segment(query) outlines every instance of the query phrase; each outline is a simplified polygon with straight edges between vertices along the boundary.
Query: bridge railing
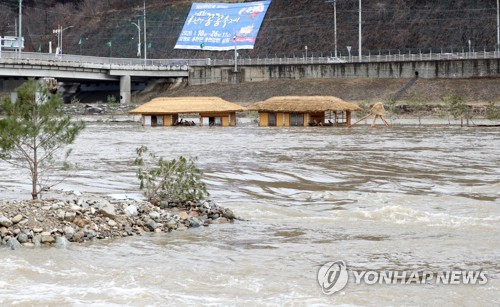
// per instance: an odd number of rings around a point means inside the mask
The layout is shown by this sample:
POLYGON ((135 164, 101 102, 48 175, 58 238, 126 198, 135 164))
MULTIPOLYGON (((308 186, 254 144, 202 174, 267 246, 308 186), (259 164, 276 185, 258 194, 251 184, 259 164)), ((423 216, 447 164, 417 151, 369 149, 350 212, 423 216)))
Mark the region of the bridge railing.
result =
MULTIPOLYGON (((60 55, 41 53, 36 53, 24 52, 20 53, 2 50, 0 57, 0 63, 8 61, 13 63, 27 61, 38 61, 49 62, 58 65, 96 65, 103 68, 132 68, 148 70, 153 70, 174 67, 179 67, 179 69, 186 69, 190 66, 234 66, 234 58, 220 59, 203 58, 199 59, 148 59, 100 57, 65 54, 60 55)), ((261 58, 239 57, 237 61, 237 65, 278 65, 301 64, 329 64, 367 62, 421 61, 432 60, 488 59, 500 58, 500 51, 445 52, 441 52, 433 53, 430 49, 430 52, 406 53, 399 53, 371 54, 360 56, 341 56, 337 57, 309 54, 308 56, 296 57, 269 57, 261 58)))

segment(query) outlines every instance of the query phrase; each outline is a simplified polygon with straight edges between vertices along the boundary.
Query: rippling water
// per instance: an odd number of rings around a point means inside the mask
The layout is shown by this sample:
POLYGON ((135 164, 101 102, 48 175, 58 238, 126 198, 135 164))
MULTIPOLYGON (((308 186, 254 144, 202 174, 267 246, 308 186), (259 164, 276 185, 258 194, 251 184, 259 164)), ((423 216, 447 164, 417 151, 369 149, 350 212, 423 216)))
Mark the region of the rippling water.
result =
MULTIPOLYGON (((136 147, 143 145, 168 158, 184 155, 197 156, 213 198, 249 221, 165 234, 160 234, 57 248, 14 250, 1 249, 0 305, 106 305, 225 304, 244 305, 267 304, 426 305, 500 305, 500 281, 500 136, 498 129, 400 125, 390 129, 370 129, 362 125, 351 129, 313 128, 260 128, 250 125, 234 128, 142 128, 136 123, 90 123, 74 145, 72 160, 79 164, 73 176, 57 188, 97 193, 135 196, 139 194, 132 164, 136 147), (343 259, 352 269, 397 270, 486 270, 490 281, 485 285, 348 285, 342 292, 329 296, 323 295, 316 281, 316 272, 323 263, 343 259)), ((0 161, 0 192, 3 198, 30 197, 25 175, 0 161)))

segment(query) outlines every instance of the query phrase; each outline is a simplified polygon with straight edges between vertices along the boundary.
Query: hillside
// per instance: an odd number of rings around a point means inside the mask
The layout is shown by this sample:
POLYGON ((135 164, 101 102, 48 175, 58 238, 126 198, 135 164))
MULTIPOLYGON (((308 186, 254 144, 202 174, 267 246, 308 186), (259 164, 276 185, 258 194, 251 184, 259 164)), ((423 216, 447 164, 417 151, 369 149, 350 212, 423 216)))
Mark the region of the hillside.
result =
MULTIPOLYGON (((492 50, 496 43, 496 2, 489 0, 468 1, 464 0, 446 0, 431 1, 411 0, 379 0, 375 1, 363 1, 363 51, 374 53, 411 49, 415 50, 432 48, 436 51, 448 48, 467 50, 470 39, 472 48, 492 50)), ((55 47, 57 39, 51 31, 59 26, 72 27, 64 31, 64 53, 98 56, 136 57, 137 39, 137 29, 131 22, 142 23, 143 0, 23 0, 23 34, 26 40, 26 51, 48 52, 48 42, 52 41, 55 47), (109 41, 113 42, 112 50, 105 45, 109 41)), ((273 0, 258 36, 255 50, 241 52, 241 56, 262 57, 268 56, 301 55, 304 51, 304 46, 308 46, 309 54, 331 54, 334 44, 333 6, 324 0, 273 0)), ((174 46, 193 1, 177 0, 146 0, 147 24, 147 40, 152 43, 150 58, 211 57, 230 57, 232 53, 218 52, 173 50, 174 46)), ((346 46, 352 46, 354 54, 358 47, 358 0, 337 1, 337 15, 338 51, 347 54, 346 46)), ((15 27, 18 10, 18 0, 5 0, 0 3, 0 35, 15 35, 15 27)))
MULTIPOLYGON (((243 83, 235 85, 231 84, 213 84, 201 86, 186 86, 173 89, 159 87, 149 94, 143 94, 136 97, 136 101, 142 102, 159 96, 216 96, 245 105, 275 96, 290 95, 333 95, 348 101, 360 103, 373 103, 377 101, 387 101, 393 97, 395 93, 407 83, 409 79, 319 79, 281 80, 243 83)), ((500 86, 498 77, 489 79, 418 79, 414 86, 397 101, 402 104, 411 97, 415 97, 430 104, 440 104, 442 97, 454 93, 462 96, 467 103, 484 105, 491 101, 500 102, 500 86)))

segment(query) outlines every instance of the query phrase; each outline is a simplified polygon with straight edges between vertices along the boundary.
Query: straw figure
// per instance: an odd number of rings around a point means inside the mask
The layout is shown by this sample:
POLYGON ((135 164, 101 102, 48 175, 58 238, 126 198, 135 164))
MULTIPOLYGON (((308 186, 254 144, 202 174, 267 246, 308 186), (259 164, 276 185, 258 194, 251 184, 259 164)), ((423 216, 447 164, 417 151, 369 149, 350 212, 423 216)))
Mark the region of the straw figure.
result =
POLYGON ((369 114, 361 118, 357 121, 351 125, 348 126, 349 128, 353 126, 363 120, 371 116, 374 116, 374 119, 372 123, 371 128, 374 128, 376 123, 377 118, 380 117, 386 127, 390 127, 390 125, 386 120, 384 117, 385 111, 385 110, 384 106, 382 102, 378 102, 374 104, 374 105, 371 109, 369 114))

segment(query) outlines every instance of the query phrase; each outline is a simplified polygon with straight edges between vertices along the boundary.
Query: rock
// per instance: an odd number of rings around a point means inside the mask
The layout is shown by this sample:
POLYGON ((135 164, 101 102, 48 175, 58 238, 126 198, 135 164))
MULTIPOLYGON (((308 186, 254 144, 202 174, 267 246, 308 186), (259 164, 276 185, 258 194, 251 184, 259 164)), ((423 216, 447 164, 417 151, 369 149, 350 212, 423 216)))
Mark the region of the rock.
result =
POLYGON ((3 226, 8 227, 12 226, 13 222, 9 219, 5 217, 2 215, 0 215, 0 226, 3 226))
POLYGON ((33 232, 36 233, 41 233, 43 230, 43 228, 35 227, 34 229, 33 227, 33 232))
POLYGON ((14 218, 13 217, 11 221, 15 224, 19 223, 23 218, 23 215, 21 214, 16 215, 14 218))
POLYGON ((154 231, 157 227, 156 222, 151 219, 150 219, 146 221, 145 225, 150 231, 154 231))
POLYGON ((31 248, 35 247, 35 244, 34 244, 30 242, 25 242, 27 243, 23 243, 21 244, 25 247, 31 248))
POLYGON ((66 247, 68 242, 68 240, 63 236, 64 237, 59 236, 57 237, 55 242, 57 246, 62 247, 66 247))
POLYGON ((100 206, 99 209, 99 213, 104 216, 112 218, 116 216, 115 208, 112 204, 105 200, 103 201, 102 201, 100 206))
POLYGON ((26 243, 27 243, 29 239, 28 235, 24 233, 20 233, 17 237, 17 239, 21 244, 26 243))
POLYGON ((82 242, 85 235, 86 234, 82 231, 84 230, 81 230, 77 232, 73 235, 72 240, 72 241, 77 242, 82 242))
POLYGON ((109 220, 107 224, 112 227, 118 226, 117 225, 117 223, 113 220, 109 220))
POLYGON ((40 246, 41 244, 41 235, 35 235, 32 240, 32 243, 36 246, 40 246))
POLYGON ((50 235, 43 235, 43 232, 41 236, 41 241, 39 241, 43 244, 51 244, 56 242, 54 241, 56 241, 54 237, 49 234, 50 235))
POLYGON ((223 212, 223 216, 228 219, 231 220, 235 219, 236 217, 233 212, 229 209, 225 209, 223 212))
POLYGON ((71 211, 75 211, 75 212, 83 210, 82 209, 82 207, 78 205, 71 205, 70 208, 71 211))
POLYGON ((0 234, 2 237, 6 235, 8 233, 8 229, 7 228, 2 226, 1 228, 0 226, 0 234))
POLYGON ((156 212, 150 212, 149 214, 150 218, 154 219, 152 220, 156 220, 160 219, 160 213, 156 212))
POLYGON ((177 227, 177 222, 173 219, 172 219, 168 221, 167 222, 165 225, 166 226, 168 230, 175 230, 177 227))
POLYGON ((153 231, 156 233, 161 233, 162 232, 161 228, 157 228, 153 231))
POLYGON ((42 210, 48 211, 52 209, 52 206, 50 205, 45 205, 47 206, 42 206, 42 210))
POLYGON ((7 243, 7 245, 8 245, 10 249, 14 250, 20 248, 21 246, 20 242, 15 238, 10 238, 7 243))
POLYGON ((199 218, 195 217, 190 217, 189 220, 191 227, 201 227, 199 226, 203 225, 203 220, 202 222, 199 218))
POLYGON ((64 227, 63 231, 64 235, 66 238, 66 239, 71 240, 73 237, 75 232, 74 228, 70 226, 65 226, 67 227, 64 227))
POLYGON ((179 217, 181 220, 185 220, 188 219, 189 215, 186 211, 183 211, 179 213, 179 217))
POLYGON ((62 210, 60 210, 57 212, 57 216, 59 220, 64 220, 65 216, 65 214, 66 212, 62 210))
POLYGON ((76 217, 76 212, 72 211, 67 211, 64 216, 64 220, 69 221, 73 221, 76 217))
POLYGON ((129 205, 124 211, 127 216, 132 217, 137 216, 138 214, 138 210, 136 206, 134 205, 129 205))

